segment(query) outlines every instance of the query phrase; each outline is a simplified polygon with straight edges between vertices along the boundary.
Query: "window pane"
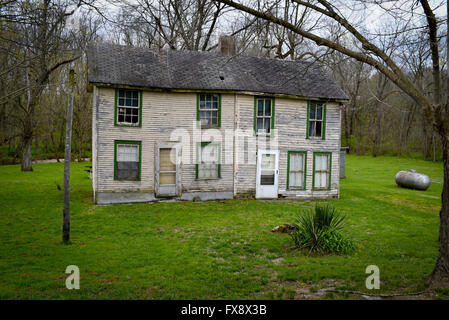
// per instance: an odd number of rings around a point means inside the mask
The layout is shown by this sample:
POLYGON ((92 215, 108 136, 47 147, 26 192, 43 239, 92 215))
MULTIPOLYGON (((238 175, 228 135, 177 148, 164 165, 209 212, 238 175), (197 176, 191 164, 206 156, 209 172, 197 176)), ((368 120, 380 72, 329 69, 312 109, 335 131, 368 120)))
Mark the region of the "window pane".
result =
POLYGON ((160 171, 176 171, 176 156, 175 151, 177 151, 173 148, 162 148, 160 149, 159 162, 159 167, 160 171))
POLYGON ((271 116, 271 100, 267 100, 269 99, 265 100, 265 116, 271 116))
POLYGON ((269 169, 274 170, 275 168, 275 155, 273 154, 263 154, 261 157, 261 169, 264 170, 269 169))
POLYGON ((138 107, 138 99, 133 99, 133 103, 131 104, 135 107, 138 107))
POLYGON ((201 146, 201 163, 218 163, 219 160, 218 155, 218 146, 217 144, 209 143, 209 144, 201 146))
POLYGON ((301 172, 290 172, 289 179, 289 186, 294 187, 303 187, 303 173, 301 172))
POLYGON ((211 114, 211 122, 213 125, 217 125, 218 123, 218 111, 212 111, 211 114))
POLYGON ((126 92, 126 98, 129 99, 131 98, 132 92, 128 90, 126 92))
POLYGON ((136 101, 138 98, 138 92, 137 91, 133 91, 133 97, 136 101))
POLYGON ((328 171, 328 155, 316 155, 315 162, 315 170, 323 170, 328 171))
POLYGON ((123 90, 119 90, 119 97, 125 97, 125 91, 123 90))
POLYGON ((321 187, 326 188, 328 185, 327 180, 328 174, 326 173, 321 173, 321 187))
POLYGON ((219 106, 218 103, 219 99, 219 95, 205 94, 201 94, 200 97, 199 107, 201 111, 199 113, 199 117, 202 126, 218 126, 218 111, 211 111, 214 109, 218 110, 219 106))
POLYGON ((199 104, 200 109, 218 109, 219 105, 219 96, 216 94, 203 94, 201 95, 200 96, 200 106, 199 104))
POLYGON ((262 118, 257 118, 257 132, 262 131, 264 131, 264 119, 262 118))
POLYGON ((198 178, 218 178, 218 164, 211 164, 203 163, 198 165, 198 178))
POLYGON ((160 185, 172 185, 176 184, 176 173, 160 173, 159 178, 160 176, 160 182, 159 180, 160 185))
POLYGON ((264 114, 264 100, 257 100, 257 115, 259 116, 263 116, 264 114))
POLYGON ((261 174, 261 180, 260 184, 263 185, 274 185, 275 179, 274 171, 270 170, 271 171, 262 171, 261 174))
POLYGON ((316 109, 316 119, 318 120, 322 120, 323 113, 322 115, 323 110, 323 106, 321 105, 319 106, 317 106, 316 109))
POLYGON ((292 153, 291 155, 290 153, 290 170, 293 171, 303 171, 303 154, 296 153, 292 153))
POLYGON ((322 132, 321 130, 322 126, 322 122, 321 121, 317 121, 316 124, 316 129, 315 136, 320 137, 322 136, 322 132))
POLYGON ((315 135, 316 129, 315 131, 316 122, 314 121, 309 121, 309 137, 314 137, 315 135))
POLYGON ((117 179, 122 180, 138 180, 139 176, 139 166, 138 162, 121 162, 117 161, 116 166, 116 175, 117 179))
POLYGON ((315 175, 315 187, 318 188, 325 187, 320 183, 322 182, 321 175, 323 174, 316 172, 315 175))
POLYGON ((315 114, 316 116, 316 112, 315 103, 310 103, 309 119, 316 119, 315 114))
POLYGON ((264 118, 264 128, 268 134, 270 132, 270 128, 271 118, 264 118))
POLYGON ((117 161, 120 162, 138 162, 138 145, 117 145, 117 161))

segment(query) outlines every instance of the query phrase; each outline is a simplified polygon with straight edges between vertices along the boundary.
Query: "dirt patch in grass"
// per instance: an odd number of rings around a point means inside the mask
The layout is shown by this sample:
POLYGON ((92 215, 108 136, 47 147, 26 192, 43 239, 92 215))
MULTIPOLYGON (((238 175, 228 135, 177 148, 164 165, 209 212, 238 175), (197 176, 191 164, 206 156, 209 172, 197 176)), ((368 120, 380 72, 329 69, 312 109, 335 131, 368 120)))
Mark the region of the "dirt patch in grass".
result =
MULTIPOLYGON (((290 292, 290 299, 301 300, 305 299, 309 300, 324 299, 377 300, 417 300, 440 299, 444 299, 448 297, 444 294, 432 292, 412 292, 408 294, 394 293, 390 294, 386 293, 375 293, 377 292, 367 293, 342 289, 343 288, 348 286, 343 281, 338 279, 324 279, 318 282, 313 282, 309 281, 305 282, 297 281, 274 281, 271 284, 281 290, 281 292, 290 292)), ((350 287, 354 286, 354 283, 349 283, 350 287)))
POLYGON ((324 279, 316 283, 308 281, 307 282, 295 281, 275 281, 271 283, 273 286, 277 287, 286 292, 291 292, 290 297, 296 300, 309 299, 325 299, 327 294, 333 290, 337 290, 337 288, 345 284, 343 281, 335 279, 324 279), (294 291, 294 295, 292 294, 294 291))

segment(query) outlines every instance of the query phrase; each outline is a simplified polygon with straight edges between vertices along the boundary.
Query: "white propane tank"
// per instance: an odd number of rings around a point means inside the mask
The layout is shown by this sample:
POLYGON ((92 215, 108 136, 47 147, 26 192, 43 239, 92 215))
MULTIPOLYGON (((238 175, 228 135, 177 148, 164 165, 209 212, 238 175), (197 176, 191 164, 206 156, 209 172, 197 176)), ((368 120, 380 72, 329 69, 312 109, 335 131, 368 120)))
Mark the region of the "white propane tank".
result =
POLYGON ((415 170, 411 169, 413 170, 407 171, 400 171, 395 175, 395 180, 398 186, 401 187, 419 190, 427 190, 430 185, 430 179, 427 175, 419 173, 415 170))

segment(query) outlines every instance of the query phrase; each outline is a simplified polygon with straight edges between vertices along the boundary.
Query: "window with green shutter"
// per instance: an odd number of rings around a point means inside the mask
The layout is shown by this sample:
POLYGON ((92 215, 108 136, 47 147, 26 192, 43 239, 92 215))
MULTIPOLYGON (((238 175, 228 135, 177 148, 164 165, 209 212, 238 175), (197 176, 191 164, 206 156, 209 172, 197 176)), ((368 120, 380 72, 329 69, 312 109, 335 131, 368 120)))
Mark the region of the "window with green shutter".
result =
POLYGON ((307 138, 316 138, 323 139, 325 138, 326 110, 326 105, 324 102, 314 101, 308 101, 307 126, 307 138))

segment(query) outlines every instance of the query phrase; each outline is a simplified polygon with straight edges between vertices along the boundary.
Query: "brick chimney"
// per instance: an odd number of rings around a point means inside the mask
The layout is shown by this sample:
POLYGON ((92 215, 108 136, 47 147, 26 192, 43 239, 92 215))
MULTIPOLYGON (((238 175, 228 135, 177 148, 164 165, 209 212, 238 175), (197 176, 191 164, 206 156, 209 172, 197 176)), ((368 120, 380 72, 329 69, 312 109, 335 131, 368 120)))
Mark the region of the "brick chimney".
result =
POLYGON ((227 35, 222 35, 219 37, 218 50, 222 55, 232 56, 236 54, 235 40, 233 36, 227 35))

